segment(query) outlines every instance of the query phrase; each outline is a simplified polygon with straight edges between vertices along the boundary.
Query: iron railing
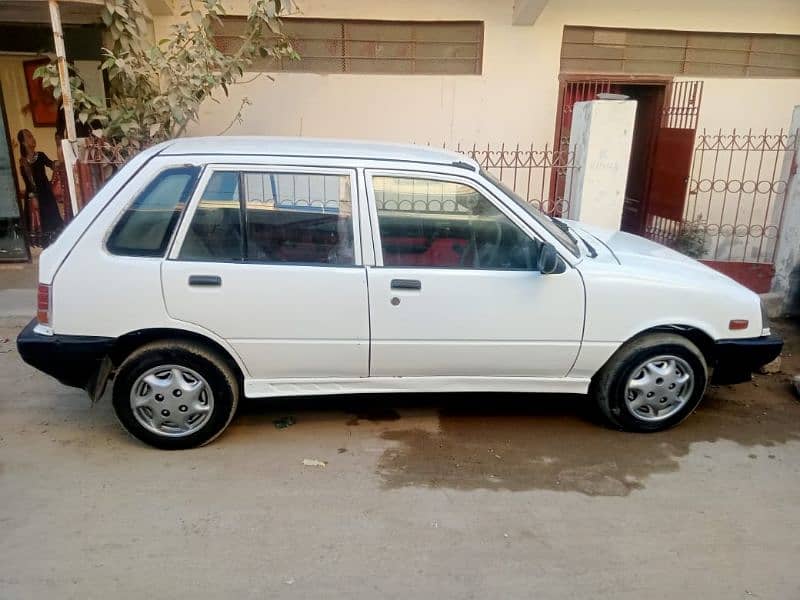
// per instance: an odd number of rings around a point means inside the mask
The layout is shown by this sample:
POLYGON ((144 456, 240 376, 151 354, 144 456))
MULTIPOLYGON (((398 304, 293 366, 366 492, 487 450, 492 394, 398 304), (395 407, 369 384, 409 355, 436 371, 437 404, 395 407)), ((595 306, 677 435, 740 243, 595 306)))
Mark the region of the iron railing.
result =
POLYGON ((538 148, 532 144, 527 147, 522 147, 518 144, 512 147, 502 144, 498 147, 473 145, 469 147, 463 147, 459 144, 453 149, 472 158, 483 168, 526 201, 550 216, 564 216, 568 214, 573 195, 573 188, 569 174, 577 166, 574 153, 565 148, 555 149, 548 144, 538 148))
POLYGON ((693 236, 700 247, 701 258, 720 261, 766 263, 773 263, 783 215, 787 185, 800 140, 799 131, 787 132, 782 129, 774 134, 766 130, 760 133, 736 131, 710 133, 703 129, 696 142, 683 219, 679 222, 656 218, 648 224, 648 236, 661 242, 674 244, 693 236))

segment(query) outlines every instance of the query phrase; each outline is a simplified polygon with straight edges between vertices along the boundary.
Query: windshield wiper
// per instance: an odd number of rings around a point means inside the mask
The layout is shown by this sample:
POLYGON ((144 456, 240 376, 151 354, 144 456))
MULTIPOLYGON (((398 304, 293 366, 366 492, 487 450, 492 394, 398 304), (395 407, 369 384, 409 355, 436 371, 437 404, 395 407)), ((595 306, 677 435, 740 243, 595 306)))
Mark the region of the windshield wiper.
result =
POLYGON ((594 247, 587 241, 582 237, 581 239, 588 249, 590 258, 594 258, 598 256, 598 254, 594 247))
POLYGON ((550 216, 551 221, 561 230, 565 233, 577 244, 578 240, 572 233, 570 228, 567 224, 560 220, 554 217, 550 216))
MULTIPOLYGON (((566 233, 573 242, 577 245, 579 242, 578 238, 573 234, 571 228, 565 223, 559 219, 551 216, 550 218, 553 223, 561 230, 566 233)), ((591 258, 595 258, 597 254, 596 250, 582 237, 580 237, 580 241, 584 243, 588 249, 591 258)))

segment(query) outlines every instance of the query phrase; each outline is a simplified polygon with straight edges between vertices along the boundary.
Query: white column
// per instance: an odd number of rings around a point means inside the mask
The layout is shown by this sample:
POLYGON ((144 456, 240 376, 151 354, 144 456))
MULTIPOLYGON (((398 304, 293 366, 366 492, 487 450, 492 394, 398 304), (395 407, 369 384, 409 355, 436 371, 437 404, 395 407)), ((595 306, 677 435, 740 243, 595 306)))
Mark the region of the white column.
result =
POLYGON ((570 137, 570 152, 574 153, 575 168, 570 170, 566 187, 569 192, 569 218, 589 224, 615 230, 620 228, 626 188, 637 103, 631 100, 595 100, 574 104, 570 137))
POLYGON ((783 165, 781 178, 787 182, 784 198, 784 205, 775 256, 775 272, 770 296, 774 296, 780 306, 775 312, 794 314, 800 314, 800 175, 798 171, 800 167, 800 141, 797 136, 800 129, 800 104, 793 109, 789 134, 794 139, 796 151, 787 155, 786 164, 783 165))

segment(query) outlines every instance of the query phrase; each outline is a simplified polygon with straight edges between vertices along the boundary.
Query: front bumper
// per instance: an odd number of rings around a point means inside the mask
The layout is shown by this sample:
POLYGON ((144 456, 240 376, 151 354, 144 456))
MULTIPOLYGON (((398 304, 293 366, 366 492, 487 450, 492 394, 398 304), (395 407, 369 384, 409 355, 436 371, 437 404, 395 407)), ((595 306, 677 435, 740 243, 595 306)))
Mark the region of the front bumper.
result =
POLYGON ((776 335, 753 338, 722 340, 716 341, 714 349, 715 365, 712 382, 719 384, 728 384, 739 383, 750 380, 752 372, 775 359, 781 352, 783 345, 783 340, 776 335))
POLYGON ((114 339, 105 337, 68 335, 45 335, 34 332, 37 322, 34 318, 17 337, 17 347, 21 357, 25 362, 43 372, 54 377, 62 383, 68 386, 87 389, 92 378, 100 367, 102 361, 112 347, 114 339))

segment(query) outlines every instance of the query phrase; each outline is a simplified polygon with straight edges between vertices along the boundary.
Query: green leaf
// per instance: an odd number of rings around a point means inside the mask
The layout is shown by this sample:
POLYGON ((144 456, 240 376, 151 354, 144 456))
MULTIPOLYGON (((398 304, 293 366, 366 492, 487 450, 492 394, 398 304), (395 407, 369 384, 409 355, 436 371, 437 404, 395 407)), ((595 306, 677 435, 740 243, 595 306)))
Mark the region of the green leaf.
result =
POLYGON ((34 79, 42 79, 49 76, 49 69, 50 65, 43 65, 36 68, 33 75, 34 79))
MULTIPOLYGON (((104 135, 135 149, 180 133, 189 121, 196 120, 201 103, 207 98, 220 102, 215 95, 220 89, 226 98, 230 98, 230 85, 240 80, 255 58, 278 54, 285 55, 294 51, 280 32, 280 24, 276 17, 293 4, 290 0, 249 0, 250 9, 243 34, 239 38, 235 56, 227 56, 214 46, 213 35, 220 22, 218 16, 226 14, 224 0, 192 0, 180 21, 169 26, 165 35, 156 42, 145 35, 146 26, 140 7, 141 0, 105 0, 105 10, 101 11, 102 24, 107 28, 110 49, 103 49, 100 70, 106 74, 109 84, 107 101, 93 98, 76 87, 73 95, 79 119, 101 123, 104 135)), ((53 68, 41 76, 43 83, 53 85, 56 93, 60 92, 58 77, 53 68)))

